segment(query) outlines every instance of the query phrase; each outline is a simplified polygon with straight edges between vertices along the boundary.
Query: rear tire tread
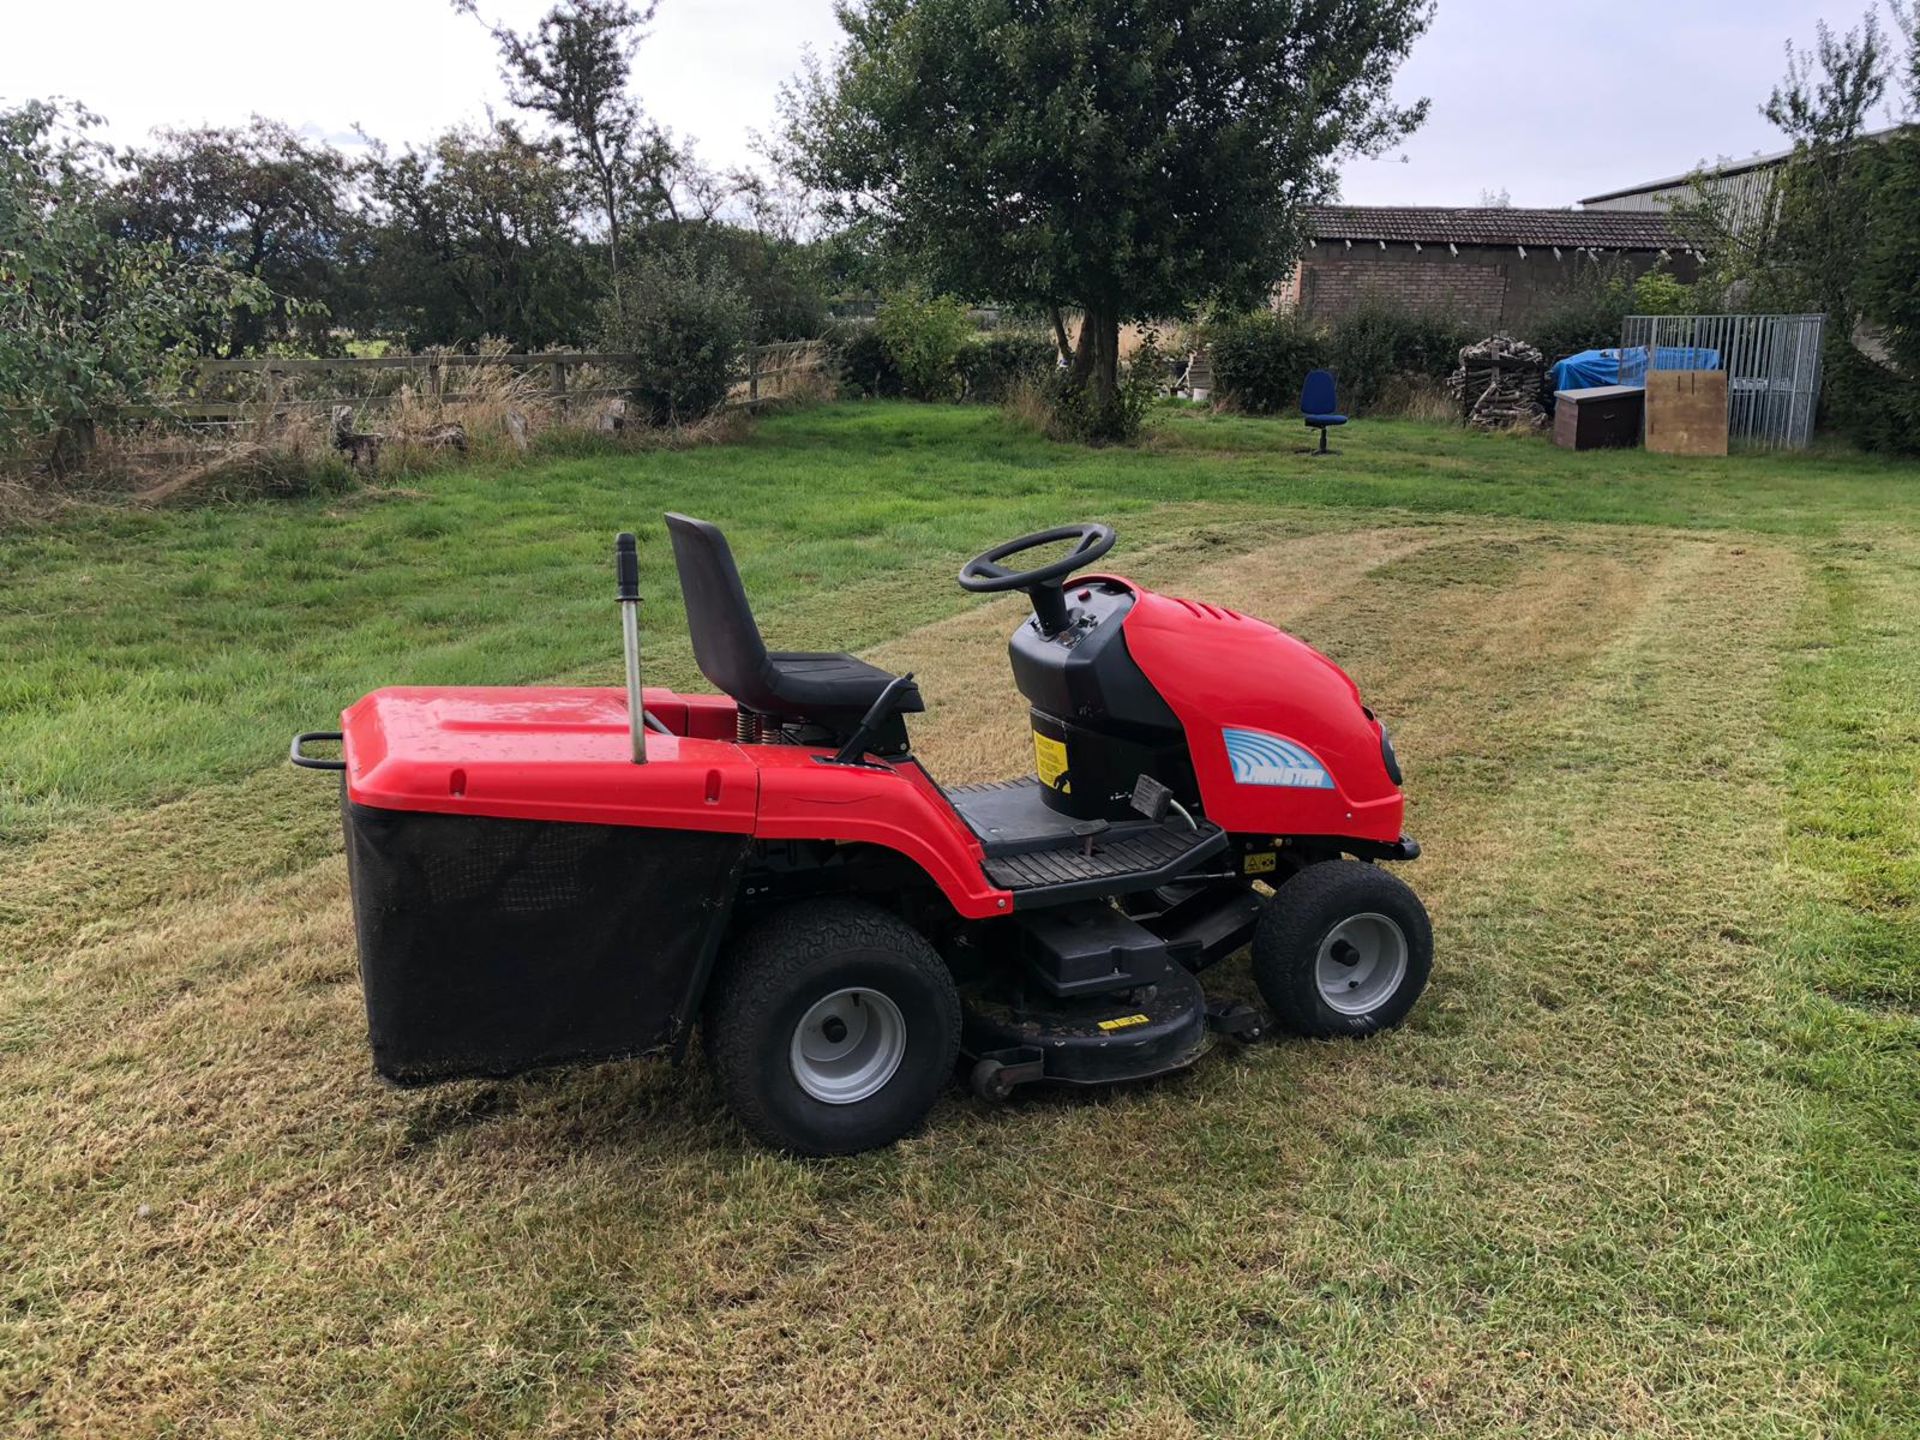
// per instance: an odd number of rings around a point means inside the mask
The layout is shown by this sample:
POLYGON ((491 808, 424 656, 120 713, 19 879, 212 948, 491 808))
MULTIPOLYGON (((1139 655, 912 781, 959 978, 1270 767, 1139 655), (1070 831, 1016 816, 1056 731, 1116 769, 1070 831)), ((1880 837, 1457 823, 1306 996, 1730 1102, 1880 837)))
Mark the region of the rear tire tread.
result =
POLYGON ((819 899, 786 906, 756 923, 724 956, 703 1010, 702 1044, 720 1094, 741 1124, 760 1142, 794 1153, 815 1156, 851 1153, 888 1144, 917 1128, 952 1071, 957 1057, 961 1023, 959 998, 945 963, 924 936, 893 915, 861 900, 819 899), (909 1027, 908 1057, 880 1093, 849 1106, 827 1106, 802 1094, 800 1109, 840 1121, 840 1137, 801 1132, 779 1109, 773 1085, 799 1087, 788 1069, 786 1033, 769 1038, 765 1029, 807 984, 804 972, 862 956, 892 969, 907 985, 919 980, 934 1010, 933 1037, 909 1027), (932 1057, 924 1050, 930 1038, 935 1046, 932 1057), (880 1123, 850 1124, 858 1117, 880 1123))

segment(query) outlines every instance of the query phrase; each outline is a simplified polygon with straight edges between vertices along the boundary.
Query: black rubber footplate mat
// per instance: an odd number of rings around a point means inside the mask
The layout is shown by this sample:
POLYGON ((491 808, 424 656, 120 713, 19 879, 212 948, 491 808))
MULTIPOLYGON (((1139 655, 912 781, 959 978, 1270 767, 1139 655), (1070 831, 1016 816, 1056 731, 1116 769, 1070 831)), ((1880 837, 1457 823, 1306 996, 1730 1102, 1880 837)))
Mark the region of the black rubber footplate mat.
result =
POLYGON ((1198 861, 1224 841, 1224 831, 1207 824, 1197 831, 1164 826, 1124 834, 1116 838, 1097 836, 1090 854, 1082 842, 988 860, 985 867, 987 878, 1004 889, 1018 890, 1158 874, 1181 867, 1182 860, 1198 861))

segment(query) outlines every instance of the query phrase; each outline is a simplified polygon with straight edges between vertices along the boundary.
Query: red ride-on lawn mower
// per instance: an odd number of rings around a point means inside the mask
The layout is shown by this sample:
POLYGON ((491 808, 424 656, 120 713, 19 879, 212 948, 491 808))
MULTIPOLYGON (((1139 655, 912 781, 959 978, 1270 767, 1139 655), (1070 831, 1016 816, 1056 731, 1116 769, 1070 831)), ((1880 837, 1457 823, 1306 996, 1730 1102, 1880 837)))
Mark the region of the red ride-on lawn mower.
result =
POLYGON ((1026 591, 1034 608, 1009 645, 1014 678, 1032 711, 1035 774, 946 790, 912 757, 905 717, 924 708, 916 686, 848 655, 768 651, 722 533, 708 522, 667 515, 697 664, 722 695, 685 695, 640 685, 636 542, 623 534, 616 549, 628 688, 390 688, 371 693, 345 712, 343 732, 296 737, 295 762, 343 772, 346 844, 373 1053, 381 1075, 400 1083, 515 1072, 555 1062, 684 1050, 697 1021, 721 1093, 761 1141, 807 1155, 850 1153, 889 1143, 917 1126, 964 1055, 976 1094, 998 1101, 1030 1081, 1085 1086, 1155 1077, 1193 1064, 1216 1031, 1253 1040, 1265 1023, 1249 1006, 1208 1003, 1195 974, 1251 943, 1254 976, 1280 1030, 1304 1036, 1363 1036, 1402 1021, 1427 982, 1430 923, 1413 891, 1374 862, 1413 859, 1419 847, 1402 834, 1401 774, 1387 733, 1342 671, 1307 645, 1256 619, 1102 574, 1073 577, 1115 544, 1107 525, 1071 525, 1006 542, 969 561, 958 578, 970 592, 1026 591), (1065 542, 1065 554, 1017 572, 1012 557, 1065 542), (308 755, 308 742, 343 739, 341 760, 308 755))

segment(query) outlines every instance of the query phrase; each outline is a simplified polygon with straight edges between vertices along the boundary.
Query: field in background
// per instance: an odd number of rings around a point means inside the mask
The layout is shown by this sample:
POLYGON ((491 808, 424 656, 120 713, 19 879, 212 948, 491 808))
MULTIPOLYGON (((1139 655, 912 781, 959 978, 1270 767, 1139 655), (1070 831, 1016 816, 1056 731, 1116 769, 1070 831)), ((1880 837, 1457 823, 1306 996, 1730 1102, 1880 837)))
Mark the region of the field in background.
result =
POLYGON ((851 1433, 1898 1435, 1920 1426, 1920 968, 1912 901, 1920 882, 1920 474, 1843 455, 1680 461, 1388 422, 1350 427, 1342 456, 1309 462, 1285 423, 1171 416, 1145 452, 1080 452, 1020 435, 989 411, 875 405, 782 416, 738 446, 578 461, 281 505, 80 515, 0 540, 0 1408, 19 1433, 843 1435, 851 1433), (1002 649, 1018 605, 971 603, 950 581, 966 553, 1067 518, 1116 521, 1116 569, 1283 622, 1342 661, 1396 731, 1426 857, 1406 870, 1437 919, 1435 988, 1407 1031, 1364 1046, 1286 1043, 1215 1056, 1175 1083, 988 1109, 955 1091, 915 1141, 850 1163, 795 1164, 746 1145, 696 1072, 627 1064, 401 1094, 369 1079, 332 791, 280 762, 286 738, 379 682, 615 680, 618 650, 606 555, 615 528, 642 530, 650 679, 696 685, 658 519, 674 507, 726 523, 769 634, 788 648, 851 646, 920 673, 931 710, 914 731, 932 771, 957 782, 1017 768, 1024 729, 1002 649))

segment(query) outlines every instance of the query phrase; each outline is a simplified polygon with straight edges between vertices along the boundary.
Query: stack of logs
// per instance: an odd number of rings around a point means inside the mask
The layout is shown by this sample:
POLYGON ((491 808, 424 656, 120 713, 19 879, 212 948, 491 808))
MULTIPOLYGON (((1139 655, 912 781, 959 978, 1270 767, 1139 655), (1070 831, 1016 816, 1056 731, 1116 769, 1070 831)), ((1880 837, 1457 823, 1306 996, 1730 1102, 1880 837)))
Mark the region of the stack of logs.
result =
POLYGON ((1467 424, 1484 429, 1504 429, 1519 426, 1539 428, 1546 423, 1547 366, 1538 348, 1505 335, 1496 335, 1460 350, 1458 367, 1447 381, 1467 424))

